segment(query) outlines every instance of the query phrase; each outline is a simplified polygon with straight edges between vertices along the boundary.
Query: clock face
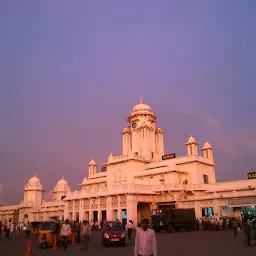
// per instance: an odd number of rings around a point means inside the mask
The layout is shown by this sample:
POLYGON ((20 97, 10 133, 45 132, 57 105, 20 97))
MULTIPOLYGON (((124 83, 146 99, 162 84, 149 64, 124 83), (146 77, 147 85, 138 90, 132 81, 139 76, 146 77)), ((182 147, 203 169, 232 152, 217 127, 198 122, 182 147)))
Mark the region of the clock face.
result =
POLYGON ((132 127, 134 130, 137 126, 137 124, 136 123, 132 123, 132 127))

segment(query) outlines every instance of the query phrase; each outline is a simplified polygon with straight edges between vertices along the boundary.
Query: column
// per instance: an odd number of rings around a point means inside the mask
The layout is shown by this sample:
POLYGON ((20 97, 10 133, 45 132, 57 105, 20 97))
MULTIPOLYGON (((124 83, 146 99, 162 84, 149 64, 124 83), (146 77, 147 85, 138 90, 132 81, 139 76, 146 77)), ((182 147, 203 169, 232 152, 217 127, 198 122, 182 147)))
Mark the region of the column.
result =
POLYGON ((98 198, 98 212, 97 210, 98 214, 97 212, 98 218, 98 222, 101 222, 102 220, 102 211, 100 209, 100 198, 98 198))
POLYGON ((118 220, 122 222, 122 209, 120 205, 120 196, 118 196, 118 220))
POLYGON ((215 200, 213 201, 214 203, 214 216, 217 218, 221 217, 220 216, 220 209, 219 200, 215 200))
POLYGON ((84 200, 82 200, 84 199, 80 200, 79 213, 79 220, 82 221, 84 220, 84 200))
POLYGON ((111 197, 107 197, 107 209, 106 216, 107 214, 106 218, 107 220, 111 220, 112 218, 112 210, 111 197))
POLYGON ((137 226, 138 222, 137 224, 137 208, 138 202, 134 201, 130 198, 128 199, 127 197, 127 220, 131 220, 133 221, 135 226, 137 226))
POLYGON ((65 201, 64 210, 64 220, 68 219, 69 218, 68 205, 68 201, 65 201))
POLYGON ((202 216, 202 211, 199 201, 195 201, 194 208, 195 206, 195 217, 197 218, 201 218, 202 216))
POLYGON ((89 223, 90 223, 92 219, 93 221, 93 216, 91 208, 91 200, 90 198, 89 211, 89 223))

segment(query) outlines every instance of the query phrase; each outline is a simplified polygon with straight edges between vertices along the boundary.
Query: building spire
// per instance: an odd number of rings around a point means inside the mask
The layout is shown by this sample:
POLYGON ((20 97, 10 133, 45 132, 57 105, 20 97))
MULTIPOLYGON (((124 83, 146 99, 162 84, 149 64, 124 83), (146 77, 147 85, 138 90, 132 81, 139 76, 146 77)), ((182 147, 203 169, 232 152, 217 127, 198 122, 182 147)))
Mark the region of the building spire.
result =
POLYGON ((140 95, 140 99, 139 104, 143 104, 142 95, 140 95))

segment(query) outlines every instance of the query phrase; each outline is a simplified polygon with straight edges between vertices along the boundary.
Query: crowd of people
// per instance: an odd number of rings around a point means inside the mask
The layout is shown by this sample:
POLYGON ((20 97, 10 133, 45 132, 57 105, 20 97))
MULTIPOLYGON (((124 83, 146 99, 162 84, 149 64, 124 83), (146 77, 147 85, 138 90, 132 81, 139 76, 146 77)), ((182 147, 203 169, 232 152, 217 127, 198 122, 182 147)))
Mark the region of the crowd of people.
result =
POLYGON ((247 239, 248 246, 251 246, 251 239, 252 239, 256 242, 256 218, 253 218, 245 217, 242 219, 239 217, 224 217, 217 219, 219 218, 203 217, 205 218, 200 218, 196 220, 196 230, 201 231, 209 230, 213 231, 224 230, 230 230, 232 229, 234 233, 234 236, 237 236, 237 231, 243 231, 245 234, 247 239))
POLYGON ((29 238, 31 233, 32 227, 29 221, 27 224, 21 223, 17 224, 13 222, 10 220, 9 220, 5 222, 0 221, 0 240, 2 237, 2 233, 3 231, 5 235, 4 235, 7 240, 8 240, 14 236, 15 235, 20 236, 18 235, 25 234, 25 238, 29 238))

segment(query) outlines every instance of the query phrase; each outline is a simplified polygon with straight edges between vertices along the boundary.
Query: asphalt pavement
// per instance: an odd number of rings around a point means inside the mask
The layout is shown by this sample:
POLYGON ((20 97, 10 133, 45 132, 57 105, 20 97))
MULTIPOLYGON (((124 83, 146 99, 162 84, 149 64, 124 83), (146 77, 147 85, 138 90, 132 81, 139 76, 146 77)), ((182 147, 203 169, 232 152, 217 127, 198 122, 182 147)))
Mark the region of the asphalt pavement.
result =
MULTIPOLYGON (((256 255, 256 246, 249 247, 244 243, 245 237, 242 232, 238 232, 238 236, 234 237, 231 231, 207 231, 203 232, 182 232, 169 234, 167 233, 157 233, 158 256, 165 256, 169 255, 180 256, 190 255, 203 256, 207 255, 226 256, 232 255, 233 256, 249 256, 256 255)), ((76 255, 101 256, 133 256, 134 236, 132 241, 127 240, 127 245, 124 247, 102 247, 100 241, 100 232, 96 231, 92 233, 92 238, 89 244, 89 251, 81 251, 80 248, 81 244, 70 245, 65 253, 63 248, 59 247, 56 251, 51 248, 44 249, 40 249, 36 241, 36 237, 32 236, 31 238, 32 252, 32 256, 39 256, 43 255, 47 256, 76 255)), ((25 255, 28 241, 22 236, 18 237, 14 237, 9 241, 2 238, 0 240, 0 256, 16 256, 25 255)))

